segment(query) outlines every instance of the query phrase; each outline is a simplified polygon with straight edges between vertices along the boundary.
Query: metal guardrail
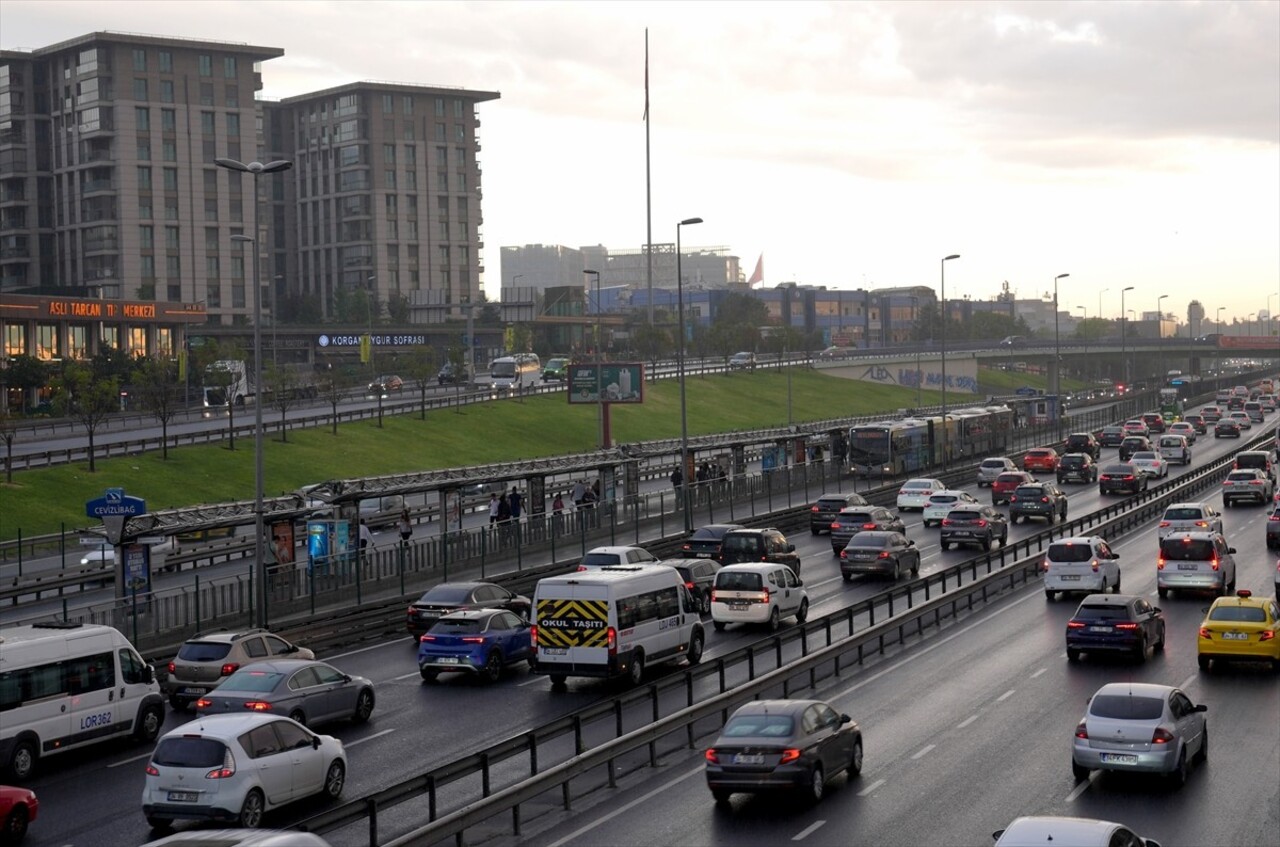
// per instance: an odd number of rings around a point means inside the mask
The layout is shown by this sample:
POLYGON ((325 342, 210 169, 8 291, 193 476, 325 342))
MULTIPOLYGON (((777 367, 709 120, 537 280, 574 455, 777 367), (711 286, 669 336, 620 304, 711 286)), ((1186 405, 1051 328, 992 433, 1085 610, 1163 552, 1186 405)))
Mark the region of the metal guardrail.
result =
POLYGON ((647 745, 653 762, 656 741, 678 730, 688 728, 688 746, 693 746, 692 724, 711 715, 727 715, 728 704, 740 702, 781 683, 786 697, 788 681, 808 673, 807 687, 815 687, 817 668, 833 660, 833 675, 840 674, 840 658, 856 649, 858 666, 865 661, 864 645, 875 643, 875 653, 883 653, 894 630, 899 643, 943 622, 942 610, 949 606, 954 619, 963 601, 970 610, 978 593, 982 603, 1003 592, 1040 573, 1040 555, 1053 540, 1089 529, 1110 539, 1146 523, 1173 502, 1217 484, 1233 461, 1228 457, 1086 515, 1046 529, 1010 545, 886 591, 851 606, 747 646, 714 662, 690 668, 509 738, 480 751, 307 819, 299 828, 324 833, 368 818, 371 847, 377 847, 377 811, 426 793, 429 824, 387 845, 430 844, 511 811, 515 834, 519 835, 520 805, 551 790, 562 788, 565 808, 570 804, 569 782, 600 765, 608 765, 608 784, 613 785, 616 758, 647 745), (460 809, 438 818, 441 788, 480 775, 482 796, 463 801, 460 809), (577 756, 543 771, 548 743, 572 734, 577 756), (615 729, 616 739, 583 752, 584 726, 610 722, 615 729), (652 725, 631 734, 622 733, 623 715, 628 706, 650 708, 652 725), (529 778, 494 793, 491 785, 500 766, 510 771, 513 759, 529 778), (659 715, 661 693, 683 691, 685 707, 665 717, 659 715), (708 702, 695 702, 695 685, 714 677, 718 690, 708 702), (747 683, 727 680, 732 666, 746 664, 747 683), (789 662, 784 659, 784 646, 799 646, 801 659, 789 662), (757 661, 771 661, 771 669, 759 670, 757 661), (856 629, 859 618, 866 618, 866 630, 856 629), (890 619, 877 623, 877 608, 890 619))

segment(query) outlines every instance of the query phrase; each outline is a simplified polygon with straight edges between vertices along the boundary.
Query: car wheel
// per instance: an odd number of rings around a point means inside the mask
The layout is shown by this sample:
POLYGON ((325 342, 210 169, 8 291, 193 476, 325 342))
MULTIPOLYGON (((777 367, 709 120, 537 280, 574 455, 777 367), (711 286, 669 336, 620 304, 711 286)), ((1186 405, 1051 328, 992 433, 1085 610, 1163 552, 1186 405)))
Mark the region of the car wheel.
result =
POLYGON ((1197 664, 1200 671, 1208 671, 1211 665, 1211 661, 1208 656, 1201 655, 1197 655, 1197 664))
POLYGON ((146 820, 150 828, 155 831, 168 831, 172 826, 172 820, 167 818, 152 816, 146 816, 146 820))
POLYGON ((896 583, 900 578, 901 572, 901 562, 895 558, 891 580, 896 583))
POLYGON ((1088 779, 1090 774, 1090 769, 1084 767, 1075 762, 1073 758, 1072 765, 1072 773, 1076 782, 1082 782, 1088 779))
POLYGON ((3 823, 3 828, 0 832, 0 843, 16 845, 24 838, 28 828, 29 816, 26 806, 17 804, 3 823))
POLYGON ((860 775, 863 764, 863 744, 861 738, 856 738, 854 744, 849 763, 846 769, 847 776, 850 780, 860 775))
POLYGON ((1186 757, 1185 747, 1179 754, 1178 761, 1175 768, 1169 775, 1169 781, 1172 786, 1177 787, 1184 786, 1187 779, 1189 769, 1186 757))
POLYGON ((264 809, 264 800, 261 791, 257 789, 252 789, 245 798, 239 813, 237 820, 240 827, 252 829, 259 827, 264 809))
POLYGON ((820 802, 824 796, 825 790, 825 776, 821 764, 815 764, 810 775, 810 799, 815 803, 820 802))
POLYGON ((993 544, 992 536, 988 535, 983 542, 983 547, 984 551, 991 551, 993 544))
POLYGON ((710 593, 705 592, 700 596, 699 610, 700 614, 705 615, 710 614, 711 608, 711 604, 710 593))
POLYGON ((168 699, 171 708, 175 711, 185 711, 188 701, 176 695, 170 695, 168 699))
POLYGON ((1158 597, 1163 599, 1168 597, 1169 589, 1162 587, 1157 588, 1158 597))
POLYGON ((940 541, 940 549, 944 551, 948 551, 951 546, 951 542, 947 541, 940 541))
POLYGON ((1045 589, 1045 598, 1047 602, 1054 602, 1055 598, 1056 591, 1045 589))
POLYGON ((727 807, 730 803, 731 792, 719 789, 713 789, 712 792, 713 799, 716 805, 722 807, 727 807))
POLYGON ((159 734, 164 721, 163 705, 146 707, 140 716, 133 736, 136 740, 147 743, 155 741, 159 734))
POLYGON ((807 598, 803 599, 795 617, 798 624, 804 624, 807 618, 809 610, 809 602, 807 598))
POLYGON ((1067 647, 1066 652, 1067 658, 1069 662, 1077 662, 1079 659, 1081 651, 1076 648, 1067 647))
POLYGON ((634 686, 640 685, 643 680, 644 668, 644 657, 642 651, 637 650, 633 654, 631 660, 628 677, 630 684, 634 686))
POLYGON ((842 577, 844 582, 848 583, 853 581, 853 575, 849 573, 842 573, 842 577))
POLYGON ((918 555, 911 568, 911 576, 918 576, 920 568, 920 560, 918 555))
POLYGON ((345 786, 345 766, 341 760, 335 760, 328 767, 324 781, 323 792, 326 797, 331 800, 337 800, 341 795, 345 786))
POLYGON ((437 681, 438 677, 438 671, 432 668, 422 668, 419 672, 424 683, 433 683, 437 681))
POLYGON ((1162 653, 1164 652, 1166 636, 1163 628, 1161 628, 1159 635, 1159 639, 1155 644, 1153 648, 1154 652, 1158 653, 1162 653))
POLYGON ((30 779, 34 772, 36 760, 36 748, 30 741, 20 741, 13 748, 8 761, 6 771, 13 777, 15 782, 25 782, 30 779))
POLYGON ((306 725, 306 718, 304 712, 299 709, 295 709, 288 714, 289 718, 304 726, 306 725))
POLYGON ((771 611, 768 621, 767 627, 770 632, 775 632, 779 629, 780 619, 778 610, 775 606, 771 611))
POLYGON ((686 656, 688 662, 691 666, 699 664, 703 655, 705 639, 701 628, 697 628, 692 634, 689 643, 686 656))
POLYGON ((816 536, 820 534, 820 532, 817 528, 811 527, 811 535, 816 536))
POLYGON ((497 650, 493 650, 488 654, 483 671, 483 678, 486 683, 495 683, 500 679, 503 667, 503 661, 501 653, 497 650))
POLYGON ((552 691, 561 692, 567 690, 567 676, 562 674, 553 674, 549 676, 552 691))
POLYGON ((1132 655, 1133 659, 1140 663, 1145 663, 1147 656, 1147 644, 1144 637, 1135 647, 1132 655))
POLYGON ((1058 515, 1057 510, 1051 510, 1047 516, 1047 523, 1052 525, 1057 522, 1058 515))
POLYGON ((357 724, 368 722, 374 707, 374 696, 372 691, 368 689, 364 689, 358 694, 355 710, 353 714, 352 721, 357 724))

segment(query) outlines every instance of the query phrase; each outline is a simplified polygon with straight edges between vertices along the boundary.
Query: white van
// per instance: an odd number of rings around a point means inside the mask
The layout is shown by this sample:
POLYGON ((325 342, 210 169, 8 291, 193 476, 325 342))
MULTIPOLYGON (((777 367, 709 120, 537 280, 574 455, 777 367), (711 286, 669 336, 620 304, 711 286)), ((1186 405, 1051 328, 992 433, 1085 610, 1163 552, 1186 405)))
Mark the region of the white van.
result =
POLYGON ((156 740, 164 720, 164 703, 152 669, 119 631, 108 626, 58 622, 11 627, 0 632, 0 769, 15 781, 24 782, 33 775, 38 758, 129 735, 144 743, 156 740))
POLYGON ((1182 465, 1189 465, 1192 460, 1192 451, 1185 436, 1174 434, 1165 434, 1159 438, 1159 454, 1166 462, 1171 463, 1175 462, 1182 465))
POLYGON ((568 676, 626 678, 639 685, 646 666, 683 659, 696 665, 702 657, 705 637, 697 606, 676 569, 667 566, 642 564, 613 566, 544 578, 535 587, 532 635, 535 657, 530 663, 531 672, 549 675, 554 689, 562 689, 568 676))

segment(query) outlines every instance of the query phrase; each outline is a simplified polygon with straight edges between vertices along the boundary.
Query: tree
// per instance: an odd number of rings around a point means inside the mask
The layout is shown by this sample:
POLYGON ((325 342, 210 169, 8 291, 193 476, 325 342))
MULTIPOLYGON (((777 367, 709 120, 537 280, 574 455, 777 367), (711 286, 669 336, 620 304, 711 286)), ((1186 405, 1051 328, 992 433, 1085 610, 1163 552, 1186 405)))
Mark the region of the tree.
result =
POLYGON ((662 354, 675 348, 671 332, 667 328, 656 325, 651 326, 646 322, 638 322, 632 327, 631 332, 632 343, 636 352, 646 360, 655 363, 662 354))
POLYGON ((280 412, 280 435, 282 443, 287 443, 287 412, 296 405, 301 393, 301 381, 295 368, 287 364, 283 366, 273 362, 267 366, 265 377, 266 385, 258 389, 258 402, 269 402, 274 409, 280 412))
POLYGON ((320 385, 321 396, 331 405, 331 418, 332 434, 336 436, 338 432, 338 406, 344 398, 346 386, 346 381, 338 370, 333 370, 320 385))
POLYGON ((162 426, 162 459, 167 460, 167 427, 176 415, 181 405, 180 392, 181 388, 177 381, 175 368, 170 363, 155 359, 147 359, 140 362, 136 372, 136 389, 140 394, 143 407, 149 410, 162 426))
POLYGON ((17 418, 6 408, 0 408, 0 438, 5 442, 5 474, 7 483, 12 484, 12 447, 17 434, 17 418))
POLYGON ((416 347, 402 360, 404 367, 404 372, 412 382, 416 384, 420 397, 420 419, 425 420, 427 390, 436 374, 434 349, 425 345, 416 347))
POLYGON ((1076 327, 1075 338, 1080 340, 1091 341, 1104 338, 1111 334, 1113 329, 1112 321, 1100 318, 1087 318, 1080 321, 1076 327))
POLYGON ((386 306, 389 321, 394 324, 408 324, 410 320, 410 303, 407 297, 399 292, 392 292, 388 298, 386 306))
POLYGON ((29 402, 35 391, 48 384, 52 371, 48 364, 32 356, 20 354, 9 357, 7 366, 0 374, 8 386, 20 389, 22 394, 21 410, 25 414, 27 407, 34 405, 29 402))
POLYGON ((76 361, 67 361, 55 386, 54 406, 58 414, 76 419, 86 430, 88 441, 89 472, 96 473, 95 440, 96 431, 119 406, 119 381, 117 377, 98 375, 89 365, 76 361))
MULTIPOLYGON (((463 378, 454 382, 455 393, 460 393, 465 384, 475 379, 475 375, 467 370, 466 349, 458 344, 447 349, 447 360, 452 366, 455 373, 464 374, 463 378)), ((455 413, 461 414, 462 406, 461 402, 454 402, 455 413)))
POLYGON ((738 350, 755 351, 760 342, 760 327, 769 323, 767 308, 763 302, 754 297, 733 291, 724 297, 717 308, 708 344, 726 358, 738 350))

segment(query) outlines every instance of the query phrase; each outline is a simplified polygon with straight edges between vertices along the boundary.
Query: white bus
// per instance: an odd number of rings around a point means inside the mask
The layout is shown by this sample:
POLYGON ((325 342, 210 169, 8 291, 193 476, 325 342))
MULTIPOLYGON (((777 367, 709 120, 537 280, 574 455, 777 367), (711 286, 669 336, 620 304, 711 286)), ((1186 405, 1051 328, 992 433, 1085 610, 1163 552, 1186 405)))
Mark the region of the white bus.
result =
POLYGON ((536 354, 526 353, 503 357, 493 360, 490 367, 491 384, 495 391, 506 391, 515 390, 536 385, 540 377, 541 365, 539 358, 536 354))
POLYGON ((30 780, 39 758, 130 735, 143 743, 156 740, 164 721, 164 701, 152 670, 121 632, 107 626, 57 622, 10 627, 0 633, 0 770, 17 783, 30 780))

